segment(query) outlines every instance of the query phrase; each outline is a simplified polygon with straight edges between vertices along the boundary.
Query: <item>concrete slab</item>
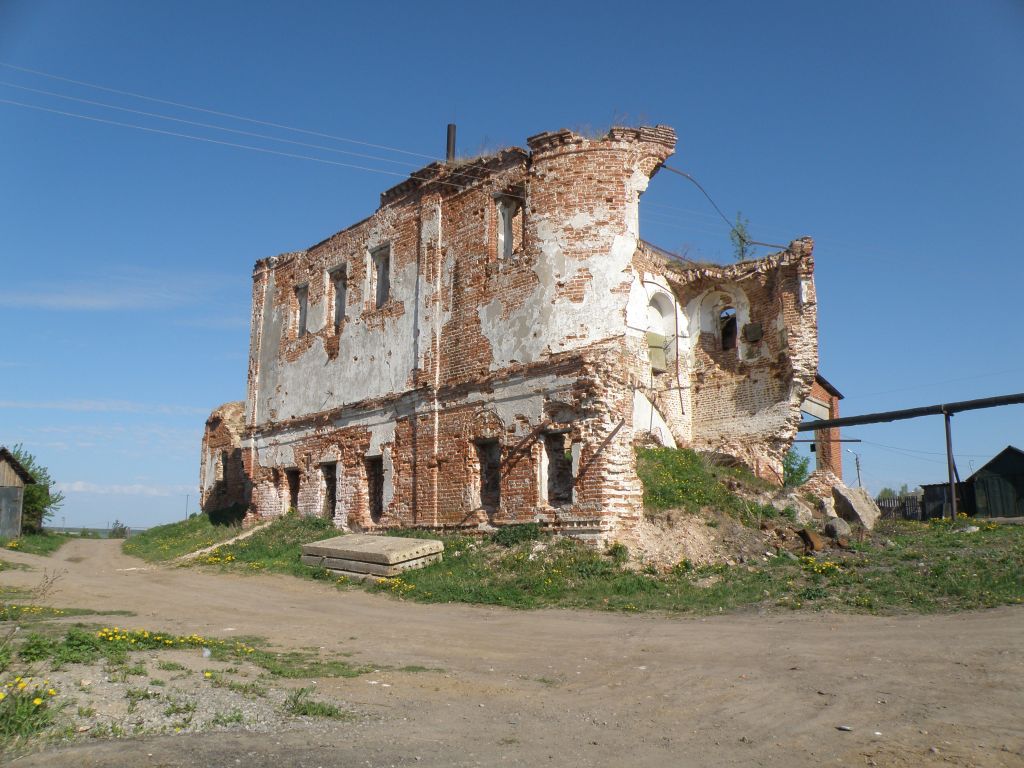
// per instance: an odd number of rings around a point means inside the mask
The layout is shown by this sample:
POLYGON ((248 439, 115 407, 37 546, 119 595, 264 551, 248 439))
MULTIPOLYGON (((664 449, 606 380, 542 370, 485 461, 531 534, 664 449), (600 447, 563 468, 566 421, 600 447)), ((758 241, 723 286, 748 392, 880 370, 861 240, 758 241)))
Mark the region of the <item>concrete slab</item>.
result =
POLYGON ((441 561, 442 555, 438 553, 392 565, 388 565, 317 555, 301 555, 302 563, 315 567, 321 567, 340 572, 366 574, 384 577, 389 577, 397 575, 409 570, 421 568, 433 563, 441 561))
POLYGON ((385 565, 394 565, 416 559, 442 553, 444 546, 440 540, 355 534, 348 534, 303 545, 301 554, 385 565))

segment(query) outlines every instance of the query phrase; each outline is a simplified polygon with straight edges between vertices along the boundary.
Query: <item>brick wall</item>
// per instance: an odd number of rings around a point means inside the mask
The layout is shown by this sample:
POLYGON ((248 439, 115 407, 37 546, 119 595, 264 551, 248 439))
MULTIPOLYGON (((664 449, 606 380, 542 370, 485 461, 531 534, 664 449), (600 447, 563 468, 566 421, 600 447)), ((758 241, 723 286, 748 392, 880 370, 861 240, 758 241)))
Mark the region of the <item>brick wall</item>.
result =
POLYGON ((729 449, 771 478, 795 430, 790 402, 805 395, 816 364, 811 245, 805 240, 764 261, 724 268, 676 264, 640 243, 637 202, 649 179, 675 147, 671 128, 612 129, 607 136, 591 140, 565 130, 530 137, 528 150, 512 149, 454 166, 430 165, 383 194, 377 213, 308 249, 258 261, 253 274, 253 316, 244 435, 238 445, 252 483, 252 519, 278 516, 293 502, 289 476, 299 479, 295 504, 301 514, 330 516, 338 527, 365 530, 395 526, 475 528, 533 521, 586 538, 600 539, 639 518, 642 492, 636 473, 634 442, 647 427, 634 423, 634 404, 639 392, 652 403, 678 444, 729 449), (718 352, 699 325, 702 299, 715 291, 743 292, 745 322, 762 322, 765 338, 729 356, 718 352), (651 289, 679 312, 668 371, 652 373, 643 322, 651 289), (479 443, 496 444, 500 453, 500 500, 495 509, 482 503, 479 443), (372 254, 389 248, 391 292, 383 306, 376 306, 372 254), (573 490, 565 500, 551 500, 547 481, 560 465, 571 469, 573 490), (345 319, 335 323, 332 272, 342 268, 347 276, 345 319), (502 204, 515 213, 510 248, 498 248, 502 204), (377 466, 383 467, 382 514, 376 520, 372 503, 377 466), (297 323, 301 295, 307 296, 305 333, 297 323))
POLYGON ((245 454, 241 446, 244 427, 244 403, 239 401, 224 404, 212 412, 205 425, 201 449, 200 478, 200 506, 206 512, 213 512, 235 506, 247 506, 250 502, 251 490, 249 469, 246 465, 245 454))

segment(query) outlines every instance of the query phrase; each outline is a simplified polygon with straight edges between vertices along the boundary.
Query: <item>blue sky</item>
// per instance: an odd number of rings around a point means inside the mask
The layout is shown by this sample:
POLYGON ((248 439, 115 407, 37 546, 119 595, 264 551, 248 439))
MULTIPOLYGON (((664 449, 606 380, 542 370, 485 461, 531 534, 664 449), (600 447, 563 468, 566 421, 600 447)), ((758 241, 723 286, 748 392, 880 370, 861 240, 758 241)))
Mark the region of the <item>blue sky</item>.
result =
MULTIPOLYGON (((1010 0, 833 3, 781 2, 518 4, 282 2, 139 2, 0 0, 0 61, 53 75, 362 143, 250 123, 0 66, 0 329, 0 444, 24 443, 64 486, 68 500, 55 523, 102 526, 116 518, 138 527, 174 519, 195 508, 201 426, 213 406, 244 397, 252 263, 258 258, 307 246, 373 212, 380 192, 443 151, 445 123, 456 121, 463 154, 523 144, 527 135, 557 128, 601 129, 615 122, 670 123, 680 136, 673 164, 695 175, 730 216, 741 209, 755 238, 783 244, 803 234, 815 237, 822 372, 845 394, 844 415, 1024 391, 1019 319, 1024 153, 1024 4, 1010 0), (375 169, 368 171, 113 125, 94 118, 375 169), (138 114, 148 112, 309 144, 314 148, 138 114)), ((849 430, 869 489, 944 480, 942 419, 932 418, 849 430)), ((729 260, 728 230, 694 186, 663 172, 641 202, 645 238, 710 260, 729 260)), ((1024 447, 1024 405, 957 415, 952 426, 963 476, 1010 442, 1024 447)))

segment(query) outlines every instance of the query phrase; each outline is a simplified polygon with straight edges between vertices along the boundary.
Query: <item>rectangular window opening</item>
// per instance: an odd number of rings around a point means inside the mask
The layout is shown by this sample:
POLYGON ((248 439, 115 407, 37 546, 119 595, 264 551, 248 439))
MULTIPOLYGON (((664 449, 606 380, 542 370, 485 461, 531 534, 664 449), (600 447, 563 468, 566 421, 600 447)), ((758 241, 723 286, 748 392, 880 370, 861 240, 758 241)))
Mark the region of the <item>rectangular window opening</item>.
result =
POLYGON ((501 455, 501 446, 497 440, 482 440, 476 442, 475 446, 479 467, 479 506, 490 515, 498 511, 500 505, 501 455))
POLYGON ((573 457, 572 444, 565 433, 550 433, 545 435, 544 441, 547 463, 547 493, 548 503, 552 506, 566 506, 572 504, 575 480, 573 470, 573 457))
POLYGON ((339 330, 345 317, 345 313, 347 296, 347 274, 345 268, 339 268, 329 273, 329 277, 333 295, 333 327, 336 334, 339 330))
POLYGON ((298 510, 299 502, 300 478, 300 474, 299 470, 294 468, 285 470, 288 492, 289 506, 289 510, 298 510))
POLYGON ((373 292, 375 299, 375 307, 379 309, 387 303, 390 295, 390 257, 391 253, 390 244, 374 250, 371 254, 373 279, 373 292))
POLYGON ((507 259, 522 248, 523 228, 524 219, 522 201, 515 197, 502 197, 497 200, 498 221, 497 234, 498 238, 497 253, 499 259, 507 259))
POLYGON ((383 456, 365 457, 365 464, 367 480, 368 503, 371 522, 378 523, 383 516, 384 507, 383 503, 384 489, 384 473, 383 456))
POLYGON ((328 519, 334 519, 337 499, 337 467, 336 463, 325 463, 321 465, 321 469, 324 485, 324 497, 323 516, 328 519))
POLYGON ((308 289, 308 285, 303 285, 295 288, 295 296, 297 308, 297 337, 302 338, 307 332, 308 289))

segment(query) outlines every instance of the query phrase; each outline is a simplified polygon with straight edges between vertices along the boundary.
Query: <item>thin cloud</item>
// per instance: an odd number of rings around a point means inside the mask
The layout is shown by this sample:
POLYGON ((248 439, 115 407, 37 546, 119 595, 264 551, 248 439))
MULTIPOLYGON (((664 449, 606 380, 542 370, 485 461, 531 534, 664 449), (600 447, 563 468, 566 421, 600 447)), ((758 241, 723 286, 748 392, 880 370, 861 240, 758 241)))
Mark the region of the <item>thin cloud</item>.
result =
POLYGON ((113 412, 143 414, 178 415, 209 415, 209 409, 173 404, 151 404, 118 400, 82 400, 36 401, 0 400, 0 409, 25 410, 52 410, 82 412, 113 412))
POLYGON ((250 327, 250 319, 247 310, 242 310, 237 316, 205 317, 186 317, 176 321, 177 326, 192 327, 215 330, 233 330, 246 329, 250 327))
POLYGON ((99 484, 86 481, 74 481, 70 482, 59 482, 55 484, 58 491, 69 493, 84 493, 102 495, 160 497, 166 497, 179 496, 195 492, 195 489, 187 485, 109 484, 99 484))
POLYGON ((57 282, 33 282, 0 290, 0 307, 76 311, 159 310, 184 306, 207 300, 210 293, 220 284, 220 280, 201 277, 146 273, 129 273, 57 282))

